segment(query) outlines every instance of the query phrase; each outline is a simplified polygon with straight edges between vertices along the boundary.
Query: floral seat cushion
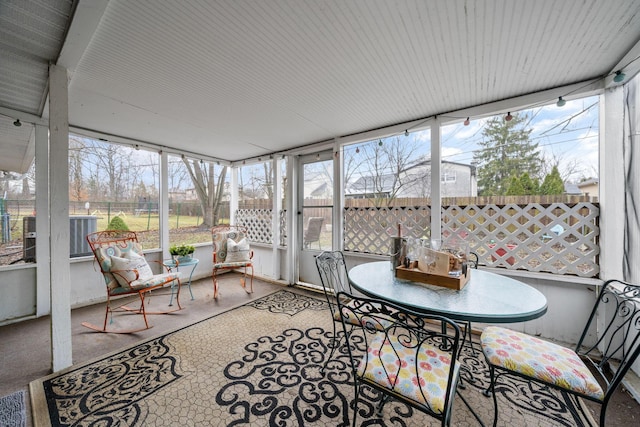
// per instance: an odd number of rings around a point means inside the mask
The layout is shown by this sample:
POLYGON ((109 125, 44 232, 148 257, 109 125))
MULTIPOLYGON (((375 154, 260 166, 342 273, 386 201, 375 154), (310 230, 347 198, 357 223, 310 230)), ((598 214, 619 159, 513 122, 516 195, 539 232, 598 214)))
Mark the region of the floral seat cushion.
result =
POLYGON ((450 354, 430 345, 423 345, 418 352, 415 348, 408 348, 398 341, 399 337, 391 334, 380 332, 373 339, 361 361, 358 371, 362 377, 407 398, 437 414, 443 414, 451 362, 450 354), (418 358, 418 372, 416 372, 416 354, 418 358))
POLYGON ((554 385, 572 391, 601 400, 604 398, 604 392, 587 367, 577 354, 571 349, 522 333, 499 327, 492 326, 485 328, 481 336, 482 347, 486 358, 492 365, 522 374, 554 385))

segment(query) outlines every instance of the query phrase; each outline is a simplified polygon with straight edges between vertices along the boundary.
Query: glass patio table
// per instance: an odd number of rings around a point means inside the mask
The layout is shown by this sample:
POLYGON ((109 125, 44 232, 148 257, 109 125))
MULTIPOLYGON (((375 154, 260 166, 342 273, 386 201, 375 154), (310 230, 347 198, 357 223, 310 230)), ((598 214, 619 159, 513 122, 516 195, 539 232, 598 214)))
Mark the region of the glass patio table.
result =
POLYGON ((396 278, 389 261, 381 261, 358 265, 349 270, 349 278, 354 288, 369 297, 381 299, 402 305, 419 312, 437 314, 459 321, 490 323, 516 323, 535 319, 545 314, 547 310, 547 301, 545 296, 533 287, 514 279, 479 269, 472 269, 469 281, 462 290, 457 290, 396 278))

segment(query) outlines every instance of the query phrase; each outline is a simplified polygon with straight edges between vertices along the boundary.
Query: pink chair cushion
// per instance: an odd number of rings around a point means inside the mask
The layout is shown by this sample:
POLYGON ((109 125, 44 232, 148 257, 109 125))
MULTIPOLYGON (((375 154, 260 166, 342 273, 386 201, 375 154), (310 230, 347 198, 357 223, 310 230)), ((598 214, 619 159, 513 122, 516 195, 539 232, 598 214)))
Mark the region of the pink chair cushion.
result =
POLYGON ((481 338, 481 342, 484 353, 487 359, 492 365, 510 370, 599 400, 604 399, 604 393, 601 387, 579 356, 571 349, 522 333, 499 327, 491 326, 484 329, 481 338))
POLYGON ((387 341, 384 333, 378 333, 371 343, 359 366, 358 371, 361 376, 413 401, 417 404, 429 408, 433 413, 441 414, 444 409, 449 374, 451 366, 451 359, 450 354, 442 351, 436 347, 424 344, 420 349, 409 348, 398 341, 398 336, 387 334, 387 341), (416 355, 418 359, 416 372, 416 355))

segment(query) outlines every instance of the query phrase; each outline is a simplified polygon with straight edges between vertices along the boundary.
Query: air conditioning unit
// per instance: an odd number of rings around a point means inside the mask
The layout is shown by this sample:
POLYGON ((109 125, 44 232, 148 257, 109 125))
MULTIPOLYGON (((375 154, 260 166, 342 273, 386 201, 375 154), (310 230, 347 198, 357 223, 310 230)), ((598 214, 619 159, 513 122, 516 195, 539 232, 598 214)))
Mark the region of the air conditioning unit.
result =
MULTIPOLYGON (((68 219, 70 219, 70 257, 76 257, 87 256, 92 254, 91 248, 86 240, 86 235, 97 231, 97 216, 73 216, 68 219)), ((36 217, 33 216, 23 217, 23 260, 27 262, 35 262, 36 256, 35 250, 36 240, 36 217)))
POLYGON ((76 257, 92 255, 91 249, 86 239, 86 235, 97 231, 97 216, 72 216, 70 219, 70 257, 76 257))

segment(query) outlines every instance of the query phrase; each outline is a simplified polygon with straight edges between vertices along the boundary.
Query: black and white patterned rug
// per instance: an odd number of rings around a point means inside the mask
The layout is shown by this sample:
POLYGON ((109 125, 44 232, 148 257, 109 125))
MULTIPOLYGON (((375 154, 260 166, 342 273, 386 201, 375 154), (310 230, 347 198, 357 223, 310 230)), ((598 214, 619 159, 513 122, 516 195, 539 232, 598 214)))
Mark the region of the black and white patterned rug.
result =
MULTIPOLYGON (((134 426, 166 425, 195 426, 348 426, 353 413, 354 390, 347 354, 340 353, 330 362, 324 376, 320 371, 329 353, 333 328, 327 305, 322 299, 286 290, 282 290, 206 320, 96 360, 35 381, 30 385, 35 426, 121 425, 134 426)), ((555 391, 516 383, 505 383, 498 388, 500 419, 499 425, 556 426, 588 426, 591 420, 567 397, 555 391)), ((437 425, 435 420, 403 404, 391 401, 385 407, 381 419, 375 415, 379 395, 372 390, 365 390, 366 396, 359 404, 358 425, 386 426, 437 425)), ((482 394, 488 383, 488 372, 482 356, 466 349, 460 360, 465 366, 465 388, 460 392, 485 424, 490 425, 493 419, 493 401, 482 394)), ((479 425, 460 398, 455 400, 452 423, 456 426, 479 425)))

